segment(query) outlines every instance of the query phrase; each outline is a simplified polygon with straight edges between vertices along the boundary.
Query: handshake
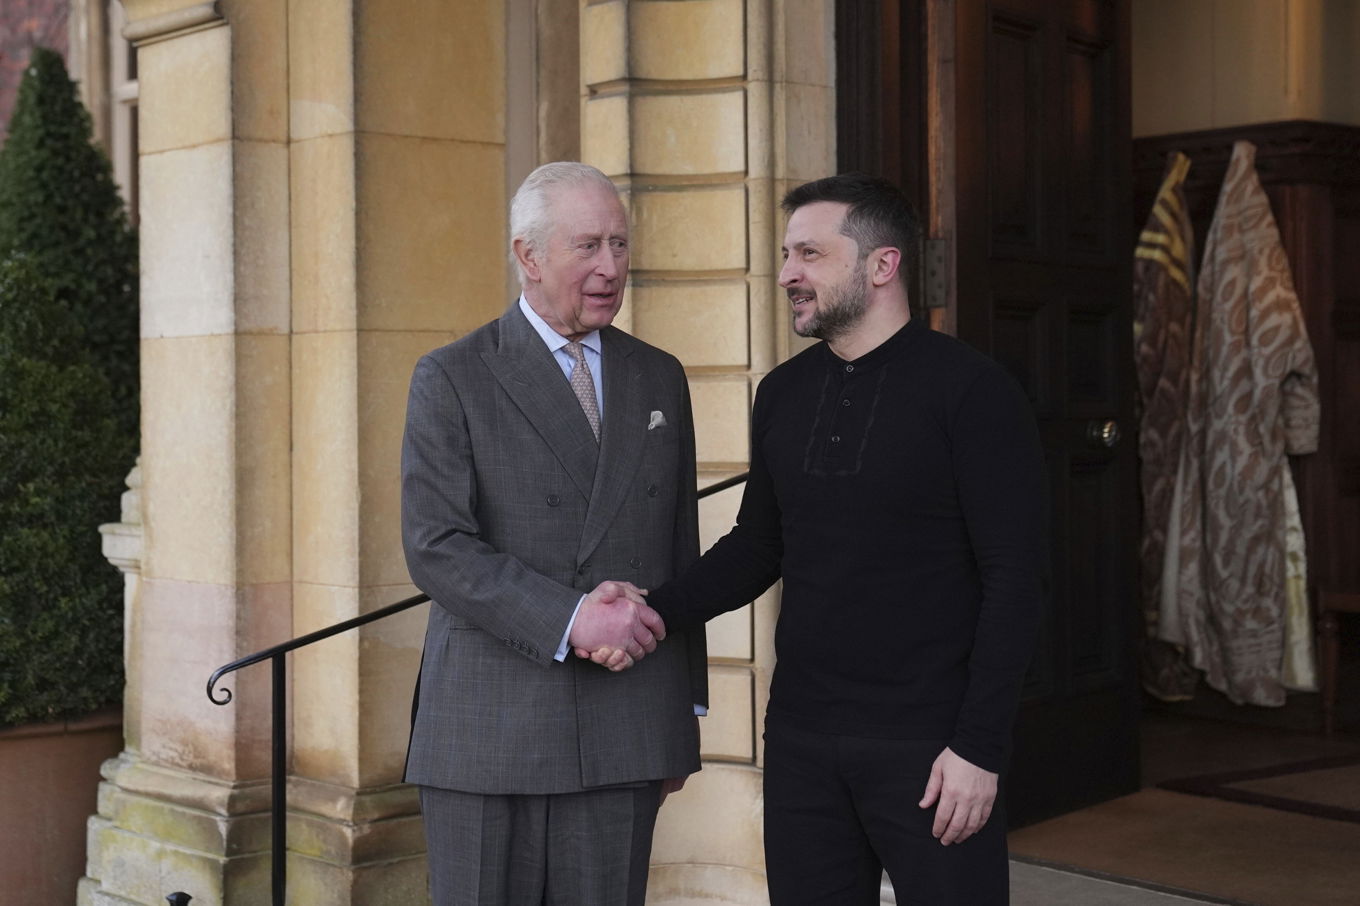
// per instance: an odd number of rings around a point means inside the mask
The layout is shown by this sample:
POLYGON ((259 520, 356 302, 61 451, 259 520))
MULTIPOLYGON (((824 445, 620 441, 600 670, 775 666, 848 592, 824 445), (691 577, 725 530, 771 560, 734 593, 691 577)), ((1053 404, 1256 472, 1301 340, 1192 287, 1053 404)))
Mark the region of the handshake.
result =
POLYGON ((645 591, 627 582, 606 580, 587 596, 580 606, 568 640, 578 658, 590 660, 615 672, 625 670, 654 650, 658 641, 666 636, 664 621, 645 601, 645 591))

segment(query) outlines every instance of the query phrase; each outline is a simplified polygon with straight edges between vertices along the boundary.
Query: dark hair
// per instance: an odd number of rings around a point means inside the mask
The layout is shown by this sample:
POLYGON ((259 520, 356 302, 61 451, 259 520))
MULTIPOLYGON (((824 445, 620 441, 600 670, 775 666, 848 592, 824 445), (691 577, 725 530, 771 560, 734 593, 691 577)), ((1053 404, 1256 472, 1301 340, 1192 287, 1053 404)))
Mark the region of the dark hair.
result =
POLYGON ((919 221, 911 203, 894 184, 885 179, 862 173, 845 173, 813 181, 794 188, 784 196, 781 206, 788 215, 806 205, 821 202, 842 203, 849 207, 839 232, 856 242, 861 261, 876 248, 891 247, 899 249, 903 257, 903 266, 899 269, 905 281, 909 273, 914 273, 918 255, 919 221))

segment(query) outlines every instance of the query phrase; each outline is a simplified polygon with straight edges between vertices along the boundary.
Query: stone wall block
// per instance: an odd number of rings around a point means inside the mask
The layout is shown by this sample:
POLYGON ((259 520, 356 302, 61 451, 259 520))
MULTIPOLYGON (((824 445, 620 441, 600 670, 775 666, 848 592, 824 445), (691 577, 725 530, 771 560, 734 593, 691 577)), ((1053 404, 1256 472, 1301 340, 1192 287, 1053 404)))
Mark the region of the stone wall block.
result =
POLYGON ((234 412, 219 401, 235 399, 235 342, 230 336, 147 339, 141 343, 143 500, 146 537, 144 576, 228 585, 236 580, 236 474, 234 412))
POLYGON ((709 762, 699 774, 690 777, 682 791, 668 798, 658 818, 652 853, 652 864, 701 863, 732 866, 764 872, 761 773, 750 766, 709 762), (694 833, 696 827, 704 827, 704 833, 694 833), (716 815, 724 816, 722 821, 714 821, 716 815))
MULTIPOLYGON (((426 624, 431 604, 423 604, 396 615, 391 616, 358 630, 360 659, 359 745, 362 753, 359 782, 364 788, 400 782, 404 776, 407 745, 410 732, 410 707, 418 675, 426 624)), ((412 585, 386 586, 364 588, 360 595, 365 613, 415 595, 419 591, 412 585)))
POLYGON ((360 534, 360 572, 364 586, 389 586, 409 583, 401 541, 400 506, 400 458, 410 377, 420 356, 448 341, 452 335, 407 332, 365 331, 358 335, 359 374, 358 397, 358 494, 364 502, 363 518, 356 529, 360 534))
POLYGON ((611 177, 626 176, 632 168, 632 149, 629 119, 629 97, 625 93, 588 98, 583 104, 582 159, 611 177))
MULTIPOLYGON (((403 815, 386 817, 380 820, 355 820, 354 814, 339 820, 305 812, 292 805, 289 825, 289 851, 293 856, 325 863, 334 868, 349 864, 363 871, 364 863, 425 854, 425 840, 418 803, 412 789, 411 809, 403 815)), ((336 789, 337 795, 352 795, 345 791, 336 789)))
POLYGON ((710 665, 709 670, 710 708, 708 716, 702 721, 702 754, 706 759, 714 758, 751 762, 754 758, 754 749, 753 676, 750 667, 730 665, 710 665))
POLYGON ((232 95, 234 134, 238 139, 282 143, 289 140, 289 56, 288 5, 271 0, 232 0, 229 13, 235 86, 232 95))
POLYGON ((217 26, 170 40, 151 43, 138 49, 139 98, 138 135, 139 150, 142 155, 226 141, 233 137, 231 66, 231 30, 217 26))
POLYGON ((826 176, 835 162, 835 88, 781 82, 773 87, 775 110, 775 137, 776 154, 785 177, 797 184, 826 176))
POLYGON ((635 284, 632 289, 634 329, 639 337, 674 354, 688 367, 717 367, 742 368, 747 367, 749 347, 746 288, 745 281, 676 282, 635 284))
POLYGON ((452 5, 445 0, 366 0, 355 3, 357 36, 354 65, 364 76, 356 97, 358 130, 390 135, 431 137, 489 143, 503 143, 505 131, 505 7, 499 0, 452 5))
POLYGON ((363 134, 358 143, 356 184, 358 189, 357 326, 366 330, 450 330, 460 335, 502 314, 512 295, 499 264, 507 258, 503 151, 498 146, 452 141, 363 134))
POLYGON ((751 607, 745 606, 714 618, 706 624, 709 660, 720 659, 740 661, 750 661, 754 656, 751 622, 751 607))
POLYGON ((634 78, 664 80, 692 80, 742 77, 745 71, 744 4, 741 0, 690 0, 678 3, 645 0, 629 4, 628 17, 629 35, 629 74, 634 78))
POLYGON ((781 29, 776 51, 781 57, 781 81, 832 88, 835 83, 835 4, 829 0, 784 0, 779 4, 781 29))
POLYGON ((664 864, 653 865, 648 877, 647 902, 653 906, 752 906, 769 902, 765 873, 761 871, 716 864, 664 864))
POLYGON ((235 314, 236 329, 245 332, 267 332, 286 335, 291 327, 289 206, 290 198, 289 152, 285 143, 238 141, 231 147, 234 190, 233 214, 235 314))
POLYGON ((233 333, 236 323, 233 262, 234 214, 231 142, 221 141, 195 147, 144 155, 141 160, 141 219, 140 230, 141 287, 141 335, 145 337, 183 337, 233 333))
POLYGON ((237 399, 235 448, 237 474, 236 517, 237 581, 249 585, 290 581, 292 560, 291 521, 291 348, 288 335, 242 334, 235 338, 237 399))
POLYGON ((368 906, 421 906, 428 903, 426 860, 423 855, 357 866, 343 866, 290 853, 288 870, 290 901, 300 903, 350 903, 368 906))
POLYGON ((747 379, 742 376, 697 379, 691 378, 690 385, 693 409, 695 413, 697 458, 702 468, 704 463, 746 463, 749 457, 749 417, 750 397, 747 379))
MULTIPOLYGON (((358 743, 360 708, 358 665, 359 638, 357 632, 346 632, 295 651, 291 670, 293 774, 353 789, 358 786, 357 764, 361 754, 358 743)), ((355 587, 294 583, 293 635, 309 633, 359 615, 359 593, 355 587)))
POLYGON ((746 196, 744 186, 739 184, 697 188, 634 190, 632 200, 634 239, 632 266, 636 270, 743 270, 746 266, 746 196))
POLYGON ((290 146, 291 250, 291 322, 294 333, 353 329, 356 316, 356 186, 355 137, 349 133, 295 142, 290 146))
MULTIPOLYGON (((360 495, 356 452, 359 427, 357 417, 357 338, 353 332, 334 332, 293 335, 293 581, 355 588, 359 585, 358 534, 360 495)), ((310 629, 327 625, 319 622, 310 629)))
POLYGON ((583 6, 580 17, 581 65, 581 80, 587 87, 628 77, 628 17, 629 5, 621 0, 615 2, 593 3, 583 6))
MULTIPOLYGON (((137 628, 142 655, 129 669, 130 682, 136 682, 141 698, 138 720, 140 755, 149 763, 216 778, 262 778, 268 776, 270 761, 271 670, 267 662, 225 675, 214 688, 218 701, 228 689, 232 700, 222 707, 208 701, 204 683, 216 668, 291 636, 290 606, 292 591, 287 582, 237 588, 164 579, 143 581, 137 628)), ((195 803, 196 808, 214 808, 218 805, 195 803)))
POLYGON ((294 142, 322 136, 352 132, 355 128, 355 85, 354 60, 355 22, 354 3, 334 0, 291 0, 288 4, 288 77, 290 134, 294 142))
POLYGON ((633 169, 637 172, 652 175, 683 175, 743 173, 746 167, 745 93, 739 89, 697 93, 657 94, 637 94, 632 99, 632 127, 633 169))

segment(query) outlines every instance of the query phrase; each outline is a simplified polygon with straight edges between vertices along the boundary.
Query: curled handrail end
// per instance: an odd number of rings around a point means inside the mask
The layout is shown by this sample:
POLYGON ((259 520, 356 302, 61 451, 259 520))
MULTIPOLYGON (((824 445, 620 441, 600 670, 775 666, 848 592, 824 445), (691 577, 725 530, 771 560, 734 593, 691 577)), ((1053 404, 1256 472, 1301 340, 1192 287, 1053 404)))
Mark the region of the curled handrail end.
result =
POLYGON ((222 706, 230 703, 233 697, 230 689, 226 688, 221 689, 220 692, 223 697, 219 699, 214 689, 215 685, 224 671, 220 670, 215 672, 210 678, 207 684, 207 695, 210 701, 217 705, 222 706))

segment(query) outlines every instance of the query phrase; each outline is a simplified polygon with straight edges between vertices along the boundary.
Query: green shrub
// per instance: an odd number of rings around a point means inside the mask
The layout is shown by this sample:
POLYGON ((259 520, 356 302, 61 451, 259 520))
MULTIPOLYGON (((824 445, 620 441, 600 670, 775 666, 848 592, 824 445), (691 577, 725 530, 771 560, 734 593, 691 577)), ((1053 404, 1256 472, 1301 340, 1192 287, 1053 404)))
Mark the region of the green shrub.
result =
POLYGON ((104 154, 92 143, 90 122, 58 53, 35 48, 23 79, 0 158, 0 726, 76 716, 120 700, 123 683, 122 579, 102 556, 98 524, 116 519, 124 476, 134 463, 138 434, 137 245, 104 154))
POLYGON ((5 145, 0 151, 0 258, 19 253, 28 256, 62 302, 83 327, 94 365, 108 378, 118 406, 117 418, 130 435, 138 432, 138 288, 136 240, 104 154, 93 142, 89 116, 80 102, 59 53, 35 47, 20 86, 5 145))
POLYGON ((55 288, 30 260, 20 257, 0 261, 0 726, 49 720, 82 714, 119 700, 123 687, 121 575, 103 558, 97 524, 116 518, 118 496, 135 449, 119 423, 109 384, 84 351, 82 327, 58 302, 55 288))

